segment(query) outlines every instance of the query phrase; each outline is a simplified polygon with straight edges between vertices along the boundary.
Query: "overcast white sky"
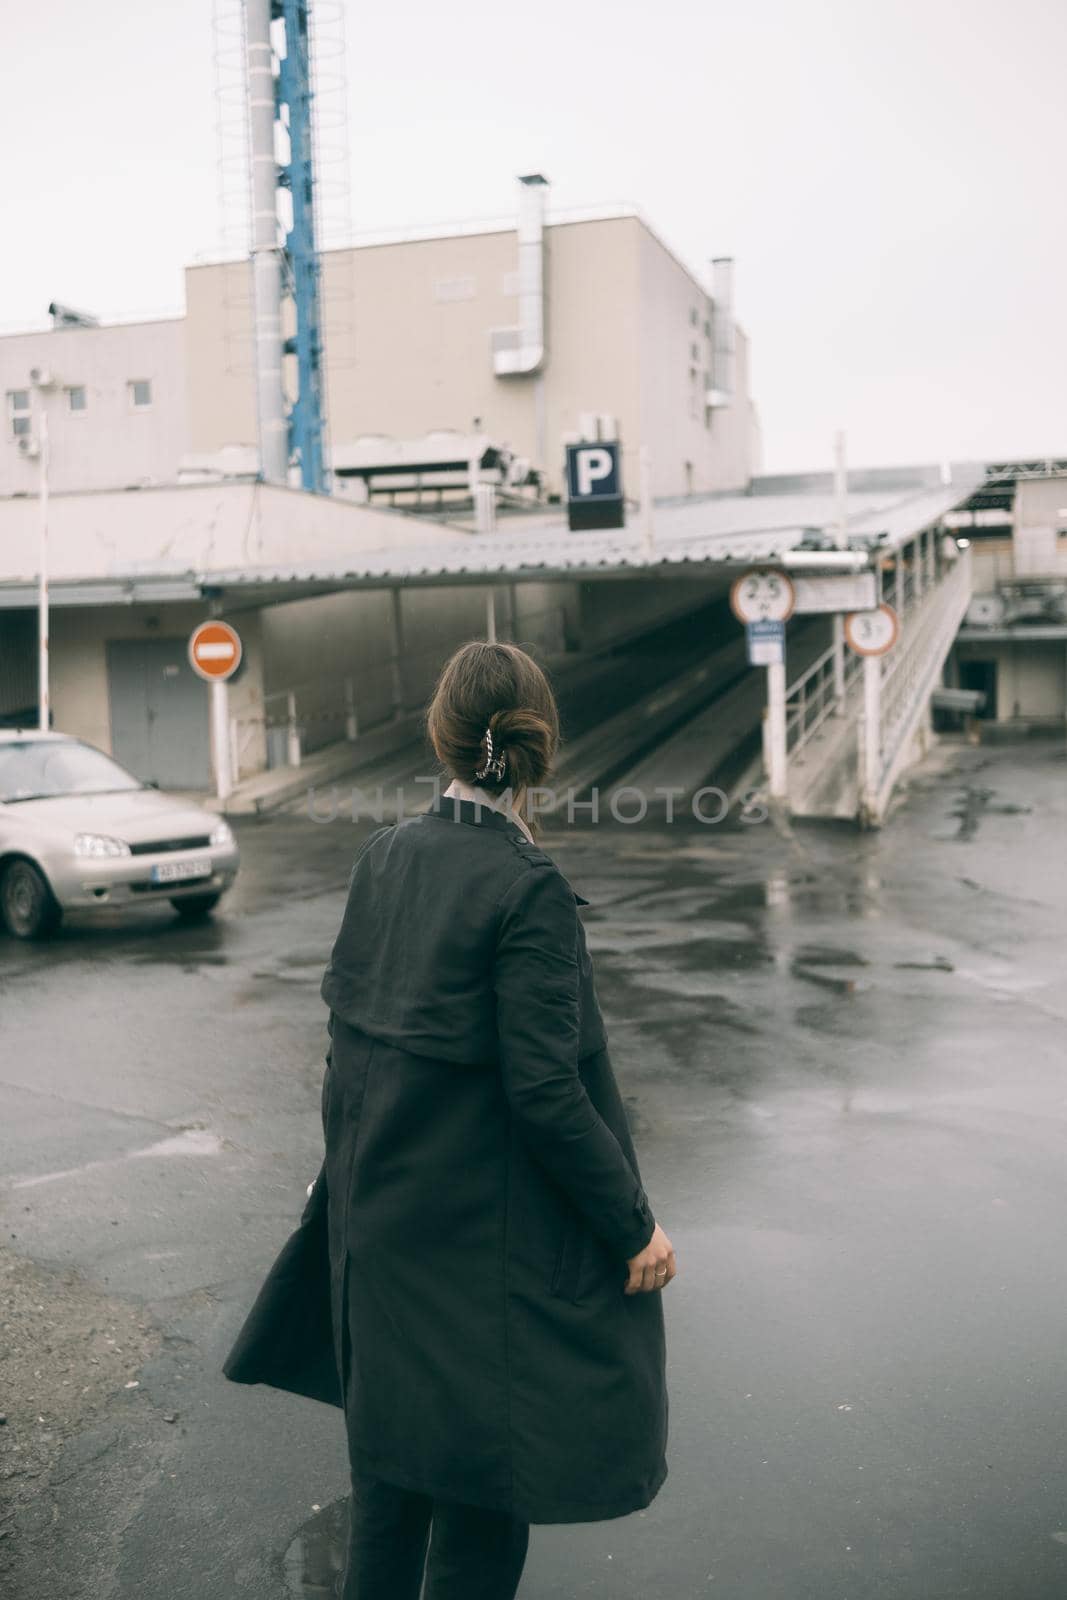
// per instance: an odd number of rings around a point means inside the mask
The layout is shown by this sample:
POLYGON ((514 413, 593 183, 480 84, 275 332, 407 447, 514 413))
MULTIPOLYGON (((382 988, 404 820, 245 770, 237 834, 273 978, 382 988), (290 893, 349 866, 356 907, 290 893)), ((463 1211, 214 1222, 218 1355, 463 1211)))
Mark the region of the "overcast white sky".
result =
MULTIPOLYGON (((736 256, 738 313, 753 343, 753 376, 769 470, 828 465, 834 428, 846 426, 854 464, 1067 452, 1067 91, 1067 7, 1059 0, 580 0, 380 0, 376 5, 346 0, 352 212, 356 230, 510 213, 515 173, 538 169, 551 178, 556 207, 630 202, 698 273, 714 253, 736 256)), ((183 264, 219 243, 211 0, 39 0, 5 15, 7 75, 0 116, 7 206, 0 321, 7 327, 41 322, 51 297, 106 314, 181 310, 183 264)))

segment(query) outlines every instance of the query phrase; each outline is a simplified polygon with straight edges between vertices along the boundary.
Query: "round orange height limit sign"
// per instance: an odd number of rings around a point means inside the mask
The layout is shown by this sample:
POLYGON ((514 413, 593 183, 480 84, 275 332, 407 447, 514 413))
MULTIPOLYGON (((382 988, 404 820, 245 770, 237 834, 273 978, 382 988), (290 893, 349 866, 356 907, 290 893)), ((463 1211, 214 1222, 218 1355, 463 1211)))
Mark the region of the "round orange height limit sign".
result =
POLYGON ((190 662, 195 672, 202 678, 209 681, 224 681, 233 676, 240 664, 242 655, 241 640, 235 629, 225 622, 211 621, 199 624, 190 637, 188 651, 190 662))

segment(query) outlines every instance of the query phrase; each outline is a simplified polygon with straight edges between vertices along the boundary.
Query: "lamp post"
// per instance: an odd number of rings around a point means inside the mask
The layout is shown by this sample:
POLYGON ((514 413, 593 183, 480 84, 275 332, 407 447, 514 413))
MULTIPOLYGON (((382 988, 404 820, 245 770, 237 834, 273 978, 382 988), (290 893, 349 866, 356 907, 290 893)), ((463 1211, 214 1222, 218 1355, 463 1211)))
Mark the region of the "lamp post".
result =
POLYGON ((45 395, 57 385, 54 375, 45 369, 33 368, 30 373, 30 381, 36 397, 36 423, 39 470, 38 645, 38 727, 47 732, 51 723, 50 691, 48 548, 49 484, 50 443, 45 395))
MULTIPOLYGON (((848 548, 848 492, 846 446, 846 435, 842 429, 835 434, 834 447, 835 466, 834 472, 835 527, 834 542, 838 549, 848 548)), ((842 614, 834 613, 832 620, 834 711, 835 715, 845 715, 845 642, 842 614)))
POLYGON ((47 414, 42 403, 39 421, 40 477, 39 572, 38 597, 38 632, 39 636, 38 673, 39 729, 48 731, 50 724, 49 625, 48 552, 48 459, 49 446, 47 414))

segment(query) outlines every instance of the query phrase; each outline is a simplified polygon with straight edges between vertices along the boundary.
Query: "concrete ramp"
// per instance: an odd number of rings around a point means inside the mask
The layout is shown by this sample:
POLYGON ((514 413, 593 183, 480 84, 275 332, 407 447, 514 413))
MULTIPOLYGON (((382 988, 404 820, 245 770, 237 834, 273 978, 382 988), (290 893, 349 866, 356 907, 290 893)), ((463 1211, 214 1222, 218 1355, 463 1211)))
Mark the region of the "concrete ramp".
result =
POLYGON ((971 596, 971 550, 967 548, 946 564, 930 560, 920 589, 914 573, 898 594, 899 638, 885 655, 860 658, 846 652, 843 695, 825 693, 833 681, 829 651, 795 681, 786 694, 786 721, 788 732, 788 808, 794 816, 854 820, 865 826, 878 826, 884 820, 899 781, 931 744, 930 703, 971 596))

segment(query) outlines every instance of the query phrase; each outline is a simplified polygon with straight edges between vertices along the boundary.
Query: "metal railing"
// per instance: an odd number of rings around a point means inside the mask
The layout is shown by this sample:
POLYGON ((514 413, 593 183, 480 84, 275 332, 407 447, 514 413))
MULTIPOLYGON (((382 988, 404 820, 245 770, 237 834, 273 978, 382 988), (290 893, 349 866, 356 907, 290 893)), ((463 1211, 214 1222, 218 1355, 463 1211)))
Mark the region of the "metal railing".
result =
MULTIPOLYGON (((790 752, 801 751, 827 719, 843 706, 862 676, 862 660, 846 648, 843 653, 840 675, 835 670, 836 649, 832 644, 787 688, 787 747, 790 752)), ((882 577, 882 598, 894 607, 906 639, 918 614, 926 614, 926 603, 931 594, 939 588, 944 569, 932 544, 927 540, 923 549, 917 541, 897 552, 896 559, 904 564, 898 573, 882 577)), ((895 662, 901 649, 899 645, 889 660, 895 662)))
MULTIPOLYGON (((814 766, 801 778, 812 740, 835 718, 835 736, 819 752, 838 764, 839 771, 855 773, 857 810, 861 821, 878 825, 912 751, 945 660, 968 607, 972 585, 972 549, 963 550, 951 565, 929 545, 923 555, 915 548, 908 566, 884 586, 885 598, 897 611, 901 634, 889 655, 863 658, 846 648, 840 656, 832 644, 786 689, 786 744, 790 769, 798 768, 798 795, 810 790, 814 766), (874 745, 870 745, 869 728, 874 727, 874 745)), ((842 792, 837 798, 851 811, 852 800, 842 792)))
POLYGON ((909 741, 918 728, 969 603, 972 585, 972 551, 964 549, 952 569, 928 590, 903 627, 900 640, 889 656, 873 659, 866 670, 879 672, 877 746, 869 756, 870 733, 866 712, 861 723, 860 752, 861 791, 865 790, 865 806, 876 821, 882 815, 907 757, 909 741))
MULTIPOLYGON (((833 644, 787 689, 786 708, 786 741, 788 754, 795 759, 803 760, 802 751, 828 718, 837 712, 841 704, 835 661, 836 649, 833 644)), ((842 666, 845 700, 859 676, 860 660, 851 652, 846 650, 842 666)))

